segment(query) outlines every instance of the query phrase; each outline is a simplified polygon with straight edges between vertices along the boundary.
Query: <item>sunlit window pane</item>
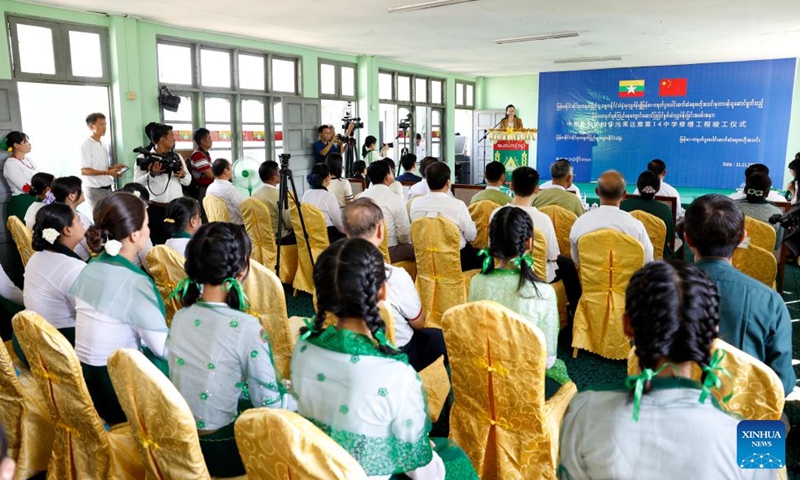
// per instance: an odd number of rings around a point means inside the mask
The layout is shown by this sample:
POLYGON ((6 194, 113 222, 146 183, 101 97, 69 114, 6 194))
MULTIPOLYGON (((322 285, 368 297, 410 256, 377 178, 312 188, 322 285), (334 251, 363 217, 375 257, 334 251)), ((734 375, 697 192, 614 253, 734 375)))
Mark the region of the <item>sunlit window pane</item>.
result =
POLYGON ((217 122, 223 122, 227 123, 231 121, 231 113, 230 102, 228 99, 222 98, 207 97, 205 100, 205 117, 206 121, 217 122))
POLYGON ((295 93, 297 92, 296 79, 296 61, 273 58, 272 63, 272 77, 273 91, 295 93))
POLYGON ((239 86, 243 89, 259 90, 266 91, 265 58, 262 56, 239 54, 238 59, 239 86))
POLYGON ((474 106, 474 89, 473 85, 466 85, 466 95, 465 93, 466 101, 466 105, 469 106, 474 106))
POLYGON ((355 69, 351 67, 342 66, 341 69, 341 95, 346 96, 355 96, 355 69))
POLYGON ((464 85, 462 84, 456 84, 456 105, 464 105, 464 85))
POLYGON ((392 86, 392 74, 386 73, 379 73, 379 98, 385 100, 392 100, 393 87, 392 86))
POLYGON ((320 64, 320 93, 327 95, 336 95, 336 69, 334 65, 326 64, 320 64))
POLYGON ((101 47, 101 38, 99 34, 86 32, 74 31, 69 31, 69 40, 72 75, 83 77, 103 77, 103 65, 101 47))
POLYGON ((215 50, 202 49, 200 61, 201 65, 201 84, 205 87, 210 87, 231 88, 231 83, 230 54, 227 52, 215 50))
POLYGON ((397 101, 411 101, 411 78, 406 76, 398 76, 397 82, 398 86, 397 101))
POLYGON ((29 25, 17 24, 17 38, 19 47, 20 65, 20 70, 26 73, 45 74, 54 75, 56 71, 54 58, 53 39, 52 29, 48 28, 29 25))
POLYGON ((423 78, 416 78, 415 81, 415 101, 419 103, 427 103, 427 80, 423 78))
POLYGON ((437 80, 431 80, 431 103, 438 104, 442 104, 442 82, 437 80))
POLYGON ((263 102, 259 100, 249 100, 243 100, 241 109, 242 113, 242 123, 264 123, 265 115, 263 102))
POLYGON ((190 85, 192 84, 192 51, 191 47, 159 44, 157 48, 158 54, 158 59, 159 81, 163 83, 190 85))

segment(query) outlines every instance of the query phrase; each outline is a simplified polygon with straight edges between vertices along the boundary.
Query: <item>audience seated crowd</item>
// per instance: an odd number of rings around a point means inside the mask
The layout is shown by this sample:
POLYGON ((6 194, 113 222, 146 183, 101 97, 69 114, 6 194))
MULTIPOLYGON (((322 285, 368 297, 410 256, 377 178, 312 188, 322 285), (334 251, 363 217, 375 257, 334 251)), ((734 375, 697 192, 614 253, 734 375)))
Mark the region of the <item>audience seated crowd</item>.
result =
MULTIPOLYGON (((525 165, 510 172, 510 195, 504 193, 507 171, 501 162, 489 162, 485 169, 486 188, 472 197, 471 204, 486 200, 498 205, 480 225, 488 229, 487 248, 474 248, 479 231, 466 202, 452 196, 450 166, 430 156, 418 161, 414 153, 402 156, 403 175, 395 177, 395 165, 374 137, 367 137, 362 156, 347 172, 342 155, 346 147, 335 140, 331 126, 321 126, 303 198, 287 200, 291 209, 297 200, 321 210, 330 246, 314 260, 314 313, 300 330, 291 359, 291 378, 285 378, 272 358, 276 348, 243 290, 251 270, 251 240, 242 225, 242 192, 231 183, 233 164, 226 158, 211 159, 211 132, 198 128, 194 136, 197 146, 188 163, 178 155, 176 170, 166 172, 160 162, 138 162, 136 180, 113 193, 111 186, 123 170, 101 157, 106 117, 94 113, 86 119, 92 136, 83 144, 82 176, 52 177, 26 158, 32 147, 26 134, 11 131, 1 145, 12 153, 2 170, 12 194, 5 217, 16 216, 32 230, 32 254, 24 269, 24 289, 16 288, 6 274, 0 276, 0 303, 13 314, 23 308, 39 313, 73 345, 96 412, 110 427, 127 421, 108 373, 109 356, 121 347, 139 350, 168 377, 189 405, 209 473, 216 478, 246 474, 233 429, 240 412, 253 407, 294 410, 345 448, 372 479, 476 480, 481 474, 449 434, 452 398, 446 398, 434 424, 420 374, 441 360, 449 374, 458 349, 448 352, 442 329, 431 327, 434 312, 407 267, 417 261, 411 235, 413 222, 439 217, 459 230, 458 246, 468 302, 493 301, 521 316, 526 327, 542 334, 546 351, 544 401, 554 398, 572 380, 558 352, 560 331, 569 330, 582 292, 580 238, 604 228, 628 235, 643 248, 644 266, 633 272, 624 294, 623 330, 632 343, 641 371, 610 385, 589 387, 571 400, 561 428, 557 473, 560 478, 774 478, 774 471, 740 470, 736 460, 736 418, 716 408, 707 392, 732 379, 720 374, 720 358, 711 351, 717 337, 767 365, 779 377, 785 397, 795 389, 791 319, 781 294, 733 267, 733 252, 746 239, 745 216, 764 222, 784 210, 774 205, 768 168, 757 163, 746 170, 744 188, 730 198, 715 194, 700 196, 683 213, 678 192, 665 182, 667 164, 655 158, 638 177, 636 194, 627 198, 626 178, 614 169, 600 174, 596 186, 601 206, 585 211, 569 160, 559 159, 550 166, 551 180, 541 185, 539 172, 525 165), (145 253, 155 245, 165 245, 185 257, 185 276, 172 293, 182 304, 168 326, 164 298, 149 274, 145 253), (651 214, 666 224, 665 261, 654 261, 654 246, 643 223, 629 213, 634 210, 651 214), (202 197, 214 196, 225 202, 230 221, 205 223, 202 197), (684 251, 671 251, 678 231, 695 265, 673 259, 684 251), (553 206, 578 219, 567 230, 552 218, 553 206), (368 179, 370 187, 354 197, 348 175, 368 179), (544 276, 535 274, 536 251, 544 251, 544 276), (88 198, 92 203, 92 220, 76 210, 88 198), (675 213, 657 197, 676 197, 675 213), (559 299, 557 282, 562 282, 567 301, 559 299), (544 239, 547 248, 536 250, 536 238, 544 239), (568 236, 570 253, 558 247, 568 236), (386 324, 381 311, 391 314, 392 326, 386 324)), ((268 210, 276 246, 297 244, 289 207, 279 213, 280 165, 268 159, 257 170, 263 185, 251 194, 268 210)), ((175 140, 171 126, 153 123, 147 127, 151 150, 162 156, 173 151, 175 140)), ((5 459, 7 446, 0 424, 0 478, 10 478, 14 463, 5 459)), ((10 342, 22 368, 27 365, 24 347, 13 334, 10 342)), ((487 365, 494 375, 509 374, 505 366, 487 365)), ((778 251, 784 231, 776 225, 778 251)))

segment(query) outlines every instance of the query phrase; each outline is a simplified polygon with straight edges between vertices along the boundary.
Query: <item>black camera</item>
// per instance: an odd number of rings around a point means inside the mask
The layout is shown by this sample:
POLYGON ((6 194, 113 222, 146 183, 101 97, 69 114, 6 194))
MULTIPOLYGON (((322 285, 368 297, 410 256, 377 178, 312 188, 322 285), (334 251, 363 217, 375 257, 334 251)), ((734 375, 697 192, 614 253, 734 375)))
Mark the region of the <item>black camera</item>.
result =
POLYGON ((405 119, 399 121, 398 126, 399 130, 407 130, 411 128, 412 113, 408 113, 408 114, 405 119))
POLYGON ((151 165, 157 162, 160 163, 162 172, 169 174, 174 174, 180 172, 183 164, 179 155, 173 151, 168 152, 160 155, 151 150, 149 150, 144 147, 139 147, 133 150, 133 152, 142 155, 135 160, 141 170, 146 171, 150 169, 151 165))
POLYGON ((388 146, 390 148, 394 148, 394 143, 392 142, 383 144, 384 146, 388 146))
POLYGON ((287 153, 283 153, 279 155, 281 168, 282 169, 288 168, 289 164, 289 161, 291 157, 291 154, 287 153))
POLYGON ((360 117, 352 117, 348 116, 343 117, 341 121, 343 122, 342 127, 346 132, 352 122, 353 125, 353 129, 360 129, 364 127, 364 125, 360 117))

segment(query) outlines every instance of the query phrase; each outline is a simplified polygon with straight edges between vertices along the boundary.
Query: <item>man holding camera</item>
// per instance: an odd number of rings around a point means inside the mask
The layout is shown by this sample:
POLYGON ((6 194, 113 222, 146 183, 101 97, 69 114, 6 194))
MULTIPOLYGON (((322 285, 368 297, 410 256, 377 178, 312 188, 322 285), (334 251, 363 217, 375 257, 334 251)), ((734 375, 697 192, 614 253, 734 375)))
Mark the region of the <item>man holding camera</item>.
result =
POLYGON ((315 163, 323 163, 328 154, 333 153, 341 153, 343 146, 342 142, 340 140, 333 137, 333 130, 327 125, 322 125, 318 128, 319 140, 313 144, 313 151, 315 159, 315 163))
POLYGON ((191 185, 191 178, 183 158, 173 151, 175 143, 172 126, 163 124, 157 124, 152 129, 151 140, 154 146, 152 154, 138 156, 137 161, 141 171, 135 180, 149 189, 150 195, 150 200, 148 208, 149 224, 151 232, 151 239, 154 245, 163 244, 169 237, 164 227, 167 203, 183 196, 182 187, 191 185))

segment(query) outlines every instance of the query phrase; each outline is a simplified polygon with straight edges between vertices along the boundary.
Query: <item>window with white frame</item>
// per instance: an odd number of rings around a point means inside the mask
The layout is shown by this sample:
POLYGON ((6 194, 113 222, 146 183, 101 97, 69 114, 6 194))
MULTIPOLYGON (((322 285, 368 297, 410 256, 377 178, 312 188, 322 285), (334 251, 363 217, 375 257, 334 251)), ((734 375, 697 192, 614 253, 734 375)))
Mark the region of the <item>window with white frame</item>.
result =
POLYGON ((177 141, 176 148, 192 149, 191 131, 201 126, 210 130, 213 142, 211 158, 227 158, 233 161, 246 156, 261 162, 282 152, 281 97, 300 94, 299 77, 300 59, 289 56, 202 43, 189 42, 159 37, 157 46, 159 83, 183 99, 177 113, 162 110, 162 120, 173 125, 177 141))
MULTIPOLYGON (((342 119, 346 117, 357 117, 358 113, 356 101, 357 90, 356 83, 356 64, 325 59, 319 59, 319 88, 321 111, 321 124, 333 125, 335 132, 341 134, 345 132, 342 119)), ((357 129, 352 135, 358 137, 357 129)))
POLYGON ((475 103, 475 86, 473 83, 455 81, 456 99, 456 108, 463 108, 474 109, 475 103))

